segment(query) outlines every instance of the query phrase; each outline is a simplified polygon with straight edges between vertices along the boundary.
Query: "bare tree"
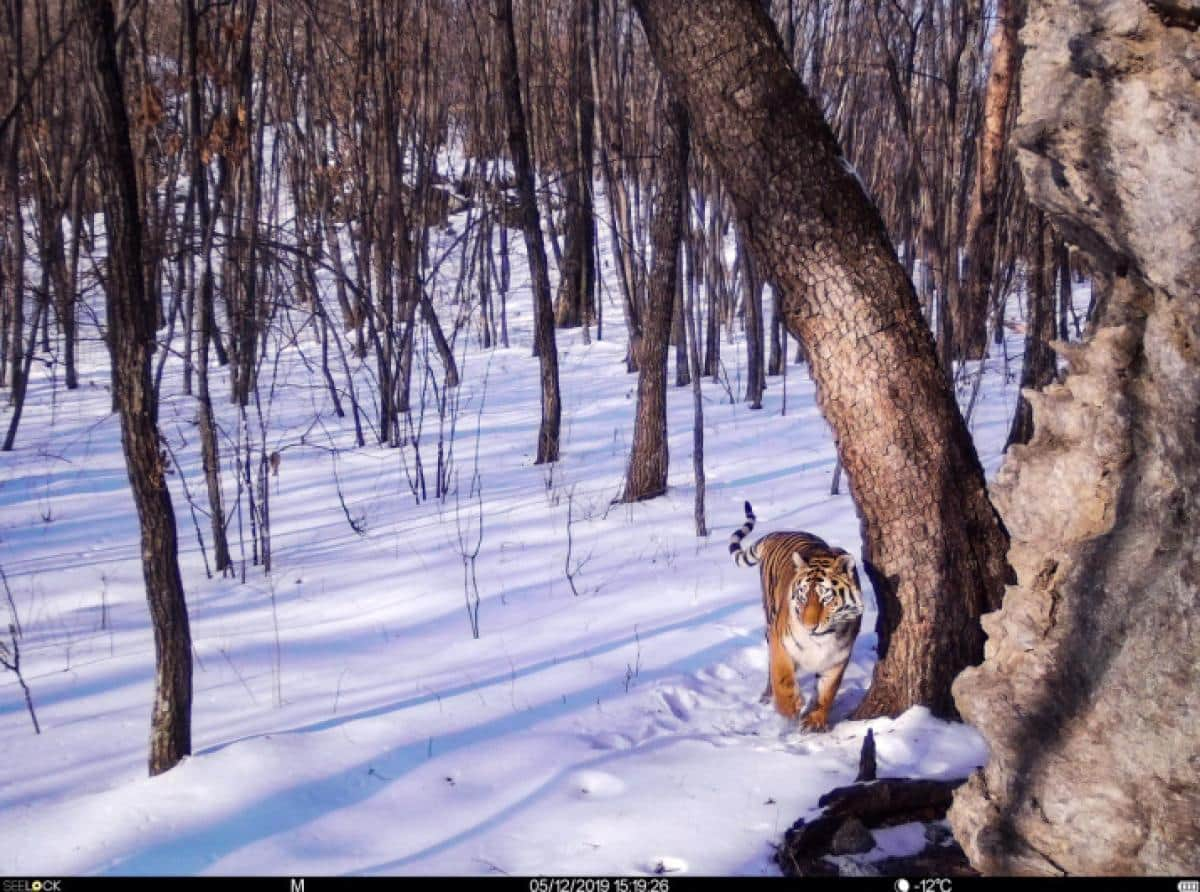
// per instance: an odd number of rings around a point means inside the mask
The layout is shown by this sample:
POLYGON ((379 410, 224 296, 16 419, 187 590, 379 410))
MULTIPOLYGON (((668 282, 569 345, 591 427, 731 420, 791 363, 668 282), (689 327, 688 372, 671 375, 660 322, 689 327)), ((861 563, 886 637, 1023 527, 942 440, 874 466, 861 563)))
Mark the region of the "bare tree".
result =
POLYGON ((1009 109, 1014 92, 1020 49, 1018 38, 1023 0, 997 0, 992 42, 992 56, 984 101, 979 157, 965 239, 969 263, 965 287, 955 321, 956 352, 961 356, 973 359, 981 358, 986 348, 986 324, 993 277, 1000 183, 1010 116, 1009 109))
POLYGON ((156 646, 156 689, 151 728, 149 766, 151 776, 167 771, 191 752, 192 663, 189 621, 177 559, 176 520, 166 480, 166 461, 157 425, 157 398, 151 383, 150 361, 154 346, 156 308, 147 293, 143 279, 142 229, 139 208, 138 185, 114 30, 114 13, 110 0, 76 0, 84 31, 87 81, 96 111, 96 162, 103 189, 108 246, 107 295, 123 447, 127 469, 141 527, 142 563, 156 646))
POLYGON ((845 161, 833 135, 789 63, 771 21, 756 0, 634 0, 653 54, 689 114, 695 135, 729 191, 756 260, 781 294, 788 329, 807 346, 822 411, 833 429, 863 526, 864 562, 880 605, 878 662, 871 688, 858 715, 895 714, 914 704, 925 704, 940 716, 954 713, 949 684, 962 668, 982 659, 983 635, 978 616, 998 604, 1004 587, 1006 536, 987 497, 983 471, 944 374, 910 282, 893 249, 879 215, 845 161))
POLYGON ((547 263, 536 202, 534 172, 530 158, 518 68, 511 0, 496 0, 497 41, 500 54, 500 74, 508 122, 508 144, 515 171, 521 211, 521 222, 532 277, 536 318, 536 351, 541 367, 542 412, 536 460, 538 464, 557 461, 559 454, 559 433, 561 414, 557 352, 554 331, 554 322, 547 263))
POLYGON ((570 39, 570 115, 567 129, 570 154, 564 176, 566 183, 566 236, 556 320, 559 327, 575 327, 594 323, 596 314, 594 256, 595 240, 595 222, 592 191, 593 187, 594 129, 595 106, 591 63, 592 47, 591 35, 592 23, 597 14, 598 0, 571 0, 570 39))
POLYGON ((623 500, 629 502, 653 498, 666 492, 669 460, 667 437, 666 393, 667 389, 667 357, 674 307, 681 302, 676 300, 684 216, 687 211, 685 190, 688 148, 687 119, 682 106, 672 100, 660 128, 658 171, 661 179, 651 230, 653 260, 641 336, 637 343, 638 387, 633 443, 628 462, 623 500))

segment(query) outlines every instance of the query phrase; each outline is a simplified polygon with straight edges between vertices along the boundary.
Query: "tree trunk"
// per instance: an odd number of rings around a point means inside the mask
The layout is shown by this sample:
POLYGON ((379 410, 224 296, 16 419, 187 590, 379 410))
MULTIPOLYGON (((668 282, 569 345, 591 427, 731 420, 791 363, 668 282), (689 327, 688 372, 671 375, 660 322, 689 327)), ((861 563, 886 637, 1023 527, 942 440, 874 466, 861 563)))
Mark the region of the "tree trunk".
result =
MULTIPOLYGON (((21 186, 21 168, 20 147, 22 135, 21 77, 12 76, 10 84, 13 113, 5 165, 10 217, 7 240, 9 290, 9 319, 11 330, 0 335, 10 339, 7 358, 10 364, 8 379, 11 385, 10 402, 14 405, 24 398, 24 385, 22 381, 24 332, 25 268, 26 253, 21 186)), ((11 46, 13 75, 20 73, 23 67, 23 3, 17 0, 10 11, 12 18, 11 46)))
POLYGON ((688 329, 685 323, 685 298, 682 277, 676 279, 675 299, 672 314, 671 337, 674 347, 676 372, 675 379, 675 387, 685 387, 690 384, 691 378, 688 355, 688 329))
POLYGON ((530 268, 536 317, 536 349, 540 362, 542 416, 539 430, 536 464, 558 460, 561 406, 554 318, 547 263, 535 195, 534 171, 531 163, 518 70, 511 0, 496 0, 496 14, 500 55, 500 72, 508 122, 508 142, 519 194, 521 220, 530 268))
POLYGON ((659 160, 660 189, 651 226, 653 264, 648 283, 648 295, 638 356, 638 391, 633 444, 628 463, 623 501, 630 502, 652 498, 666 493, 668 470, 667 415, 666 409, 667 359, 674 310, 682 302, 677 299, 678 269, 685 208, 683 187, 688 151, 686 114, 677 102, 671 102, 666 119, 660 129, 659 160))
POLYGON ((955 353, 959 358, 981 359, 987 348, 986 327, 994 269, 994 255, 1001 174, 1004 161, 1009 110, 1020 53, 1018 38, 1021 0, 997 0, 996 17, 992 39, 992 59, 984 100, 983 121, 976 177, 965 239, 968 261, 967 275, 954 319, 955 353))
POLYGON ((232 569, 226 530, 220 471, 220 453, 209 385, 209 352, 214 324, 214 290, 211 256, 215 228, 211 213, 207 175, 202 157, 202 93, 198 67, 199 47, 199 18, 195 0, 186 0, 184 8, 184 33, 187 58, 189 131, 190 137, 191 187, 195 194, 201 237, 201 270, 198 285, 193 278, 192 289, 198 293, 189 301, 198 315, 198 335, 196 365, 198 414, 202 460, 209 503, 210 523, 213 537, 215 570, 223 574, 232 569))
POLYGON ((652 53, 687 110, 696 136, 730 194, 762 274, 780 290, 788 330, 807 345, 820 405, 834 432, 862 523, 864 564, 879 602, 879 659, 871 688, 857 715, 893 715, 919 703, 944 716, 955 712, 948 687, 959 671, 983 658, 980 613, 998 605, 1005 577, 1006 536, 987 497, 982 468, 938 360, 914 292, 887 237, 880 216, 845 163, 833 135, 786 58, 778 36, 759 3, 748 0, 635 0, 652 53))
POLYGON ((779 293, 776 289, 772 289, 772 308, 770 325, 769 348, 769 354, 767 374, 771 376, 777 376, 785 373, 786 355, 782 320, 780 312, 781 308, 779 293))
MULTIPOLYGON (((684 205, 683 221, 688 268, 685 312, 693 405, 693 459, 694 491, 694 520, 697 537, 708 536, 706 517, 706 480, 704 468, 704 424, 701 382, 702 373, 698 332, 700 328, 698 292, 700 277, 697 262, 699 253, 697 241, 692 232, 688 170, 686 163, 683 168, 681 188, 684 205)), ((680 107, 680 123, 687 125, 686 112, 680 107)), ((683 151, 690 153, 690 135, 684 142, 683 151)))
POLYGON ((1054 309, 1055 305, 1054 266, 1048 263, 1047 232, 1044 213, 1035 210, 1033 256, 1027 283, 1027 313, 1022 370, 1020 385, 1023 392, 1019 397, 1005 448, 1006 452, 1012 445, 1028 443, 1034 432, 1031 404, 1024 394, 1025 389, 1041 390, 1054 380, 1057 364, 1050 342, 1055 338, 1054 309))
POLYGON ((739 259, 743 272, 743 279, 747 352, 747 380, 745 398, 751 409, 761 409, 765 383, 765 337, 762 307, 763 283, 743 239, 739 253, 739 259))
POLYGON ((591 42, 589 38, 592 0, 574 0, 571 43, 573 68, 571 74, 572 105, 571 138, 567 141, 572 151, 567 176, 566 236, 556 321, 560 328, 592 324, 595 320, 594 225, 592 188, 594 99, 591 71, 591 42))
POLYGON ((110 0, 77 0, 88 57, 85 71, 93 96, 96 154, 104 196, 108 247, 107 301, 110 308, 112 352, 117 368, 117 395, 124 455, 141 529, 142 564, 156 646, 156 689, 150 741, 149 768, 151 776, 166 771, 191 752, 192 663, 188 615, 178 566, 175 516, 166 480, 167 467, 157 428, 157 404, 150 373, 155 334, 155 306, 146 291, 143 278, 142 235, 136 174, 114 34, 114 15, 110 0))

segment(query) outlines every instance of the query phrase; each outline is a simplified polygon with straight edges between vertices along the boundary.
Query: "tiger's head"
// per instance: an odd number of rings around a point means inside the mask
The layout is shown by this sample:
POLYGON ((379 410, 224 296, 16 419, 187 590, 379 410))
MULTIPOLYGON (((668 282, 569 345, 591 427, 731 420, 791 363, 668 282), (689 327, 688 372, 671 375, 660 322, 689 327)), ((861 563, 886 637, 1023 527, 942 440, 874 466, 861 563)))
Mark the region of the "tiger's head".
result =
POLYGON ((854 559, 849 553, 813 556, 806 560, 798 551, 792 555, 796 571, 791 583, 790 602, 793 620, 803 626, 811 635, 820 636, 857 622, 863 613, 863 601, 854 559))

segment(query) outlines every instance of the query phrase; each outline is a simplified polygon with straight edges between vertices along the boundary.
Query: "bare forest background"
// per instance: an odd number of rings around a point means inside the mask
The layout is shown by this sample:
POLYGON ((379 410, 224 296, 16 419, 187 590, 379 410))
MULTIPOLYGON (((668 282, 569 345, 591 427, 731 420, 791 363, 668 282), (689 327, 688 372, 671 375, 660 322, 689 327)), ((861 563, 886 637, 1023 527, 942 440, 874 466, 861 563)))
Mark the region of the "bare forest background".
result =
MULTIPOLYGON (((940 480, 967 473, 961 507, 928 507, 933 549, 951 541, 956 517, 985 544, 969 560, 888 583, 905 531, 891 526, 882 506, 897 494, 874 479, 883 459, 855 453, 856 422, 837 408, 847 367, 805 307, 821 306, 811 280, 789 278, 770 248, 763 208, 731 174, 714 92, 665 38, 678 4, 627 4, 620 0, 343 2, 4 0, 0 47, 0 384, 8 394, 2 449, 19 444, 27 382, 36 363, 68 389, 78 388, 77 355, 90 344, 111 353, 111 391, 143 531, 142 559, 160 659, 150 772, 165 771, 190 751, 190 656, 184 585, 174 556, 180 534, 198 539, 209 575, 271 572, 271 483, 295 443, 281 445, 268 429, 280 352, 303 345, 310 381, 353 426, 358 447, 398 450, 413 500, 446 500, 460 489, 453 444, 464 343, 507 348, 512 314, 534 314, 543 412, 528 434, 539 464, 553 465, 561 451, 556 329, 582 328, 584 340, 608 338, 615 313, 629 340, 622 373, 638 374, 638 417, 622 499, 649 499, 666 491, 665 387, 693 387, 698 420, 700 378, 721 383, 729 397, 761 408, 764 389, 810 359, 866 529, 868 569, 882 602, 943 601, 948 579, 979 579, 962 605, 943 607, 971 628, 962 642, 929 649, 927 663, 900 666, 928 643, 894 611, 881 618, 881 640, 898 642, 858 714, 894 714, 916 702, 950 716, 949 681, 983 653, 978 614, 999 604, 1006 539, 989 508, 970 444, 939 459, 940 480), (175 460, 156 432, 155 415, 168 357, 182 363, 182 393, 194 399, 205 484, 174 506, 165 483, 175 460), (519 240, 530 264, 533 306, 514 304, 509 255, 519 240), (748 338, 748 369, 732 377, 721 348, 736 328, 748 338), (236 426, 218 422, 217 403, 236 407, 236 426), (213 367, 228 369, 228 386, 213 387, 213 367)), ((799 79, 782 101, 831 162, 841 153, 846 177, 811 209, 838 223, 846 207, 861 234, 882 223, 885 251, 910 285, 892 289, 901 319, 911 303, 940 381, 894 363, 890 375, 913 380, 913 400, 958 447, 962 426, 948 393, 971 415, 984 353, 1002 350, 1005 301, 1022 293, 1027 328, 1021 385, 1040 388, 1057 374, 1049 340, 1077 341, 1105 298, 1100 287, 1084 315, 1070 299, 1087 266, 1025 196, 1008 140, 1019 105, 1019 0, 777 0, 756 6, 746 32, 770 40, 799 79)), ((696 533, 705 535, 702 425, 696 421, 696 533)), ((1029 405, 1021 399, 1008 439, 1025 443, 1033 433, 1029 405)), ((769 129, 772 105, 749 101, 747 115, 769 129)), ((746 157, 748 176, 770 181, 773 165, 746 157)), ((917 493, 924 463, 897 484, 917 493)))

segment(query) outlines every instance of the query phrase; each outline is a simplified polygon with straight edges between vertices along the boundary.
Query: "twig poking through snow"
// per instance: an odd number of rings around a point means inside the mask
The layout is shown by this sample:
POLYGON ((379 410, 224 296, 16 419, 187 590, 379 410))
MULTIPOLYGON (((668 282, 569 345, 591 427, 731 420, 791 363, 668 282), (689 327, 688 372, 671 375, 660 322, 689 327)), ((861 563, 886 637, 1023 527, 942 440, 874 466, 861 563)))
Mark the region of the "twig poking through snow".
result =
MULTIPOLYGON (((8 629, 10 640, 9 644, 0 640, 0 666, 16 674, 19 683, 23 691, 25 700, 36 734, 40 734, 40 727, 36 715, 30 691, 23 677, 20 666, 20 656, 17 627, 14 623, 10 623, 8 629)), ((13 611, 15 618, 15 607, 13 611)))

